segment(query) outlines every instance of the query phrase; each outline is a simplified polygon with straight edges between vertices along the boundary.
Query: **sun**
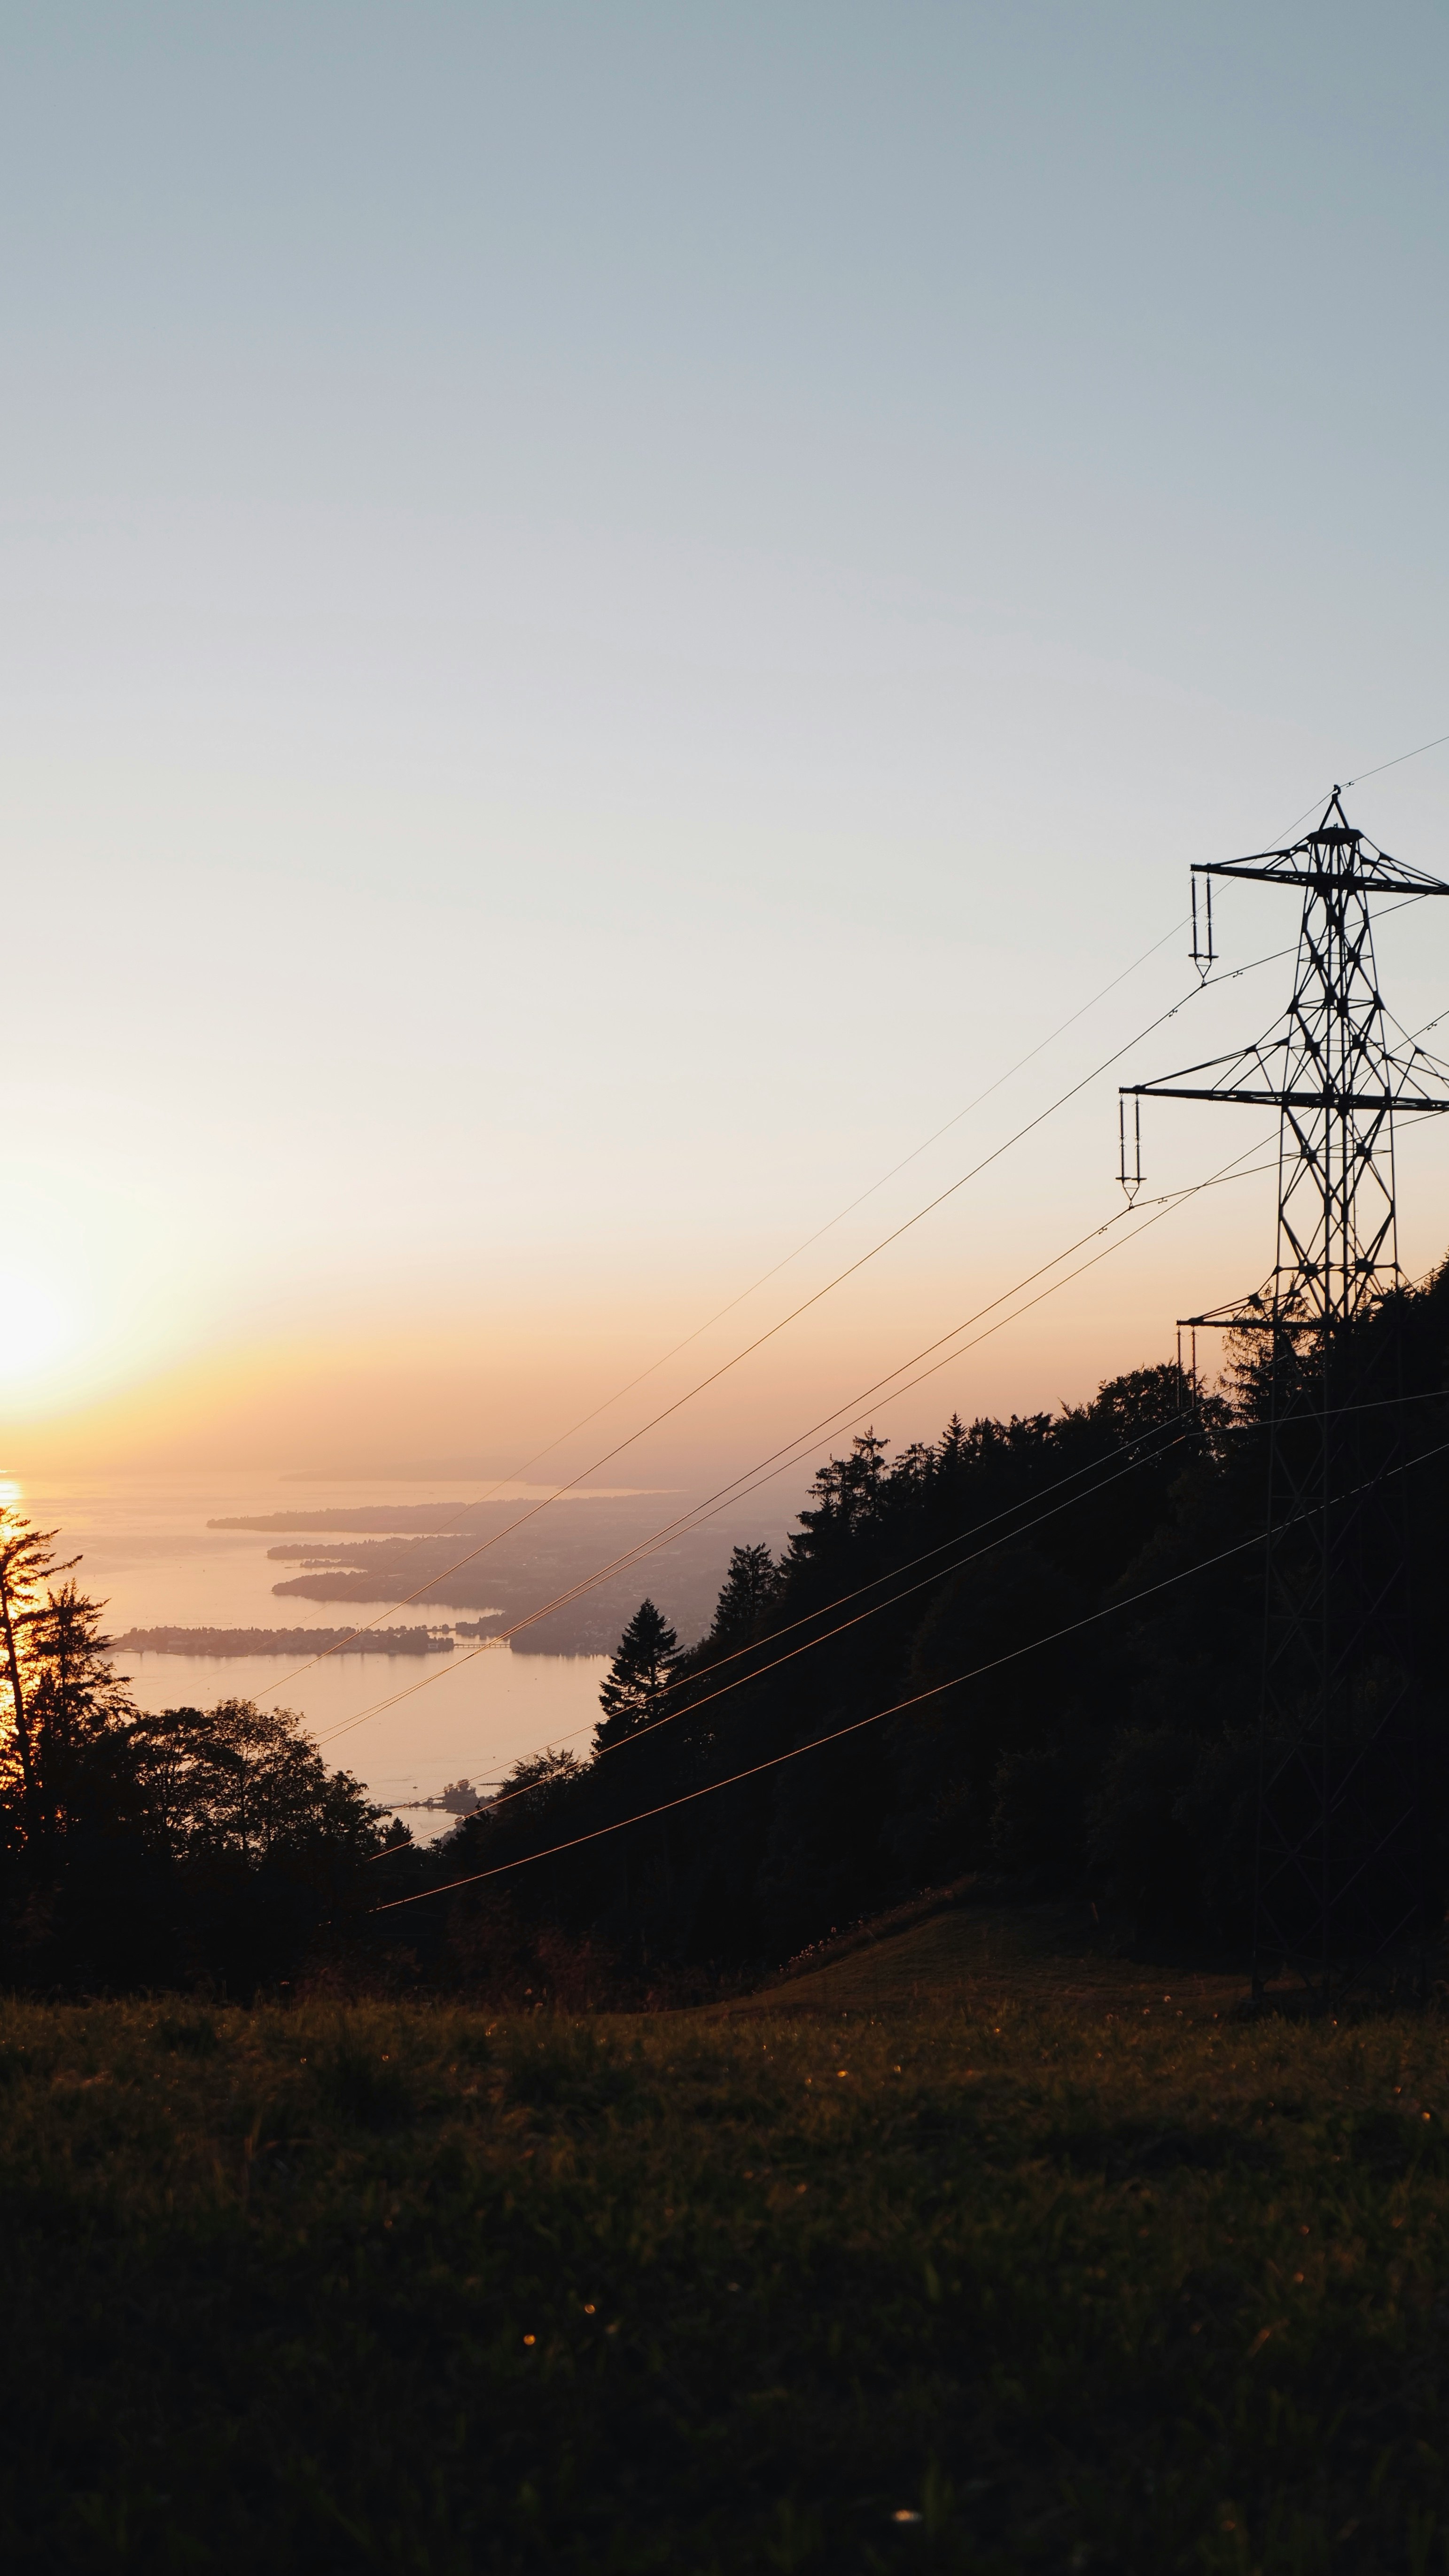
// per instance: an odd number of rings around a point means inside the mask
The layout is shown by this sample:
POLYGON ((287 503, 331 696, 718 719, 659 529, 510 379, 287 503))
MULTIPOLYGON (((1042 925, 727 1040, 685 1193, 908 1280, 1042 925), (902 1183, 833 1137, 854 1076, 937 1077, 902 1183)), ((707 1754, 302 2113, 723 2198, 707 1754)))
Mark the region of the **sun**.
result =
POLYGON ((42 1375, 73 1340, 74 1316, 69 1302, 36 1276, 12 1267, 0 1267, 0 1385, 20 1388, 42 1375))

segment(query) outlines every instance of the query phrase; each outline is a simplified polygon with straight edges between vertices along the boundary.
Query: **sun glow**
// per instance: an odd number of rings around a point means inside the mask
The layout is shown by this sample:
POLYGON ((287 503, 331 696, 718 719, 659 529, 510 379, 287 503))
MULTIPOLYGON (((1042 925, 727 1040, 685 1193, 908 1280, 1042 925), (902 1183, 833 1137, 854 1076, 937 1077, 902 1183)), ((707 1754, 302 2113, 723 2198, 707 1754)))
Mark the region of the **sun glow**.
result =
POLYGON ((13 1269, 0 1269, 0 1385, 21 1389, 40 1377, 74 1342, 77 1321, 70 1303, 36 1276, 13 1269))

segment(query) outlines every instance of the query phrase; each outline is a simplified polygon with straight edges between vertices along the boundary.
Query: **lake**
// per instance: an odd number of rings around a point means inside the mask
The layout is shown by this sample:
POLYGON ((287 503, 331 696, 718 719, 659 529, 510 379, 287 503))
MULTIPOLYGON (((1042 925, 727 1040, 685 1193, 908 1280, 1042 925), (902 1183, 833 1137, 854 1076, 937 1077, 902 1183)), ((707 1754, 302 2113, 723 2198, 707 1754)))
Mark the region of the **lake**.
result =
MULTIPOLYGON (((128 1652, 115 1658, 143 1708, 210 1704, 229 1696, 297 1708, 331 1764, 354 1771, 375 1799, 388 1806, 439 1791, 450 1780, 494 1781, 518 1758, 551 1743, 586 1751, 607 1659, 603 1655, 519 1653, 497 1645, 472 1655, 461 1639, 452 1654, 423 1657, 336 1653, 302 1671, 306 1656, 206 1657, 128 1652)), ((289 1570, 267 1556, 274 1533, 208 1529, 210 1519, 335 1506, 354 1509, 471 1501, 480 1488, 393 1478, 377 1485, 347 1478, 332 1486, 264 1472, 229 1476, 135 1476, 38 1485, 21 1490, 17 1506, 42 1528, 58 1528, 61 1555, 81 1555, 77 1582, 106 1602, 107 1632, 163 1626, 346 1628, 381 1613, 394 1624, 444 1626, 467 1614, 430 1605, 397 1610, 373 1601, 357 1611, 274 1597, 273 1584, 289 1570)), ((414 1811, 406 1819, 420 1840, 448 1831, 455 1820, 443 1812, 414 1811)), ((593 1498, 575 1498, 556 1507, 585 1541, 593 1498)), ((524 1504, 547 1489, 507 1488, 524 1504)))

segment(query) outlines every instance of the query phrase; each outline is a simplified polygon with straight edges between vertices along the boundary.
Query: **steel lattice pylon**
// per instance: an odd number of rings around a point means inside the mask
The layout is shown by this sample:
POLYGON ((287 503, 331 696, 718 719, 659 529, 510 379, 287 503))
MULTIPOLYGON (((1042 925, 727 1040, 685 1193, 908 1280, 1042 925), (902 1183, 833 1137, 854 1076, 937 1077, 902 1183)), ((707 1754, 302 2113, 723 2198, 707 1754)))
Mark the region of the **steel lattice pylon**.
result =
POLYGON ((1422 1950, 1424 1927, 1402 1479, 1396 1477, 1396 1394, 1398 1263, 1394 1160, 1395 1118, 1449 1111, 1447 1071, 1408 1037, 1391 1045, 1374 956, 1371 904, 1449 894, 1449 886, 1391 859, 1348 823, 1336 788, 1317 828, 1291 847, 1193 868, 1208 882, 1207 953, 1193 947, 1204 973, 1211 961, 1211 879, 1296 886, 1303 902, 1294 989, 1286 1015, 1264 1039, 1236 1053, 1124 1091, 1124 1098, 1168 1097, 1275 1106, 1280 1116, 1277 1246, 1273 1272, 1248 1299, 1183 1321, 1239 1335, 1245 1382, 1266 1415, 1269 1457, 1268 1545, 1254 1908, 1254 1990, 1283 1962, 1325 1995, 1376 1960, 1422 1950))

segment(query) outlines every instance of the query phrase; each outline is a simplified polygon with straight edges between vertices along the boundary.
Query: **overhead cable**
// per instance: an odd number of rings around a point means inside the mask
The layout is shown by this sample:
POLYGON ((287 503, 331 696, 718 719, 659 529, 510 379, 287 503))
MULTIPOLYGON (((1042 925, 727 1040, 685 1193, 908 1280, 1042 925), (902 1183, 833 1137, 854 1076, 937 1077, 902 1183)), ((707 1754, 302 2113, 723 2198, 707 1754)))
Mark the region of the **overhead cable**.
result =
POLYGON ((1341 793, 1393 767, 1412 760, 1449 741, 1448 732, 1355 776, 1335 783, 1332 788, 1321 793, 1287 828, 1290 832, 1322 808, 1330 794, 1341 793))
MULTIPOLYGON (((1096 1624, 1265 1543, 1270 1533, 1263 1531, 1026 1644, 801 1745, 752 1765, 737 1773, 551 1847, 373 1907, 373 1914, 394 1910, 520 1869, 624 1830, 778 1768, 810 1752, 849 1737, 1013 1663, 1096 1624)), ((1401 1474, 1449 1449, 1447 1441, 1388 1471, 1389 1476, 1401 1474)), ((1281 1530, 1316 1516, 1318 1505, 1275 1526, 1281 1530)), ((1334 1499, 1335 1506, 1365 1487, 1356 1487, 1334 1499)))
MULTIPOLYGON (((814 1608, 797 1619, 720 1657, 700 1673, 680 1674, 664 1685, 664 1693, 688 1690, 745 1657, 755 1655, 802 1626, 806 1626, 923 1564, 1025 1510, 1038 1501, 1116 1458, 1125 1457, 1130 1449, 1143 1446, 1167 1425, 1159 1423, 1139 1436, 1138 1440, 1110 1453, 1105 1460, 1095 1460, 1043 1489, 1040 1494, 1026 1498, 984 1522, 971 1525, 919 1556, 887 1569, 867 1582, 814 1608)), ((687 1717, 734 1688, 746 1686, 813 1645, 827 1643, 859 1622, 847 1621, 769 1664, 754 1666, 749 1672, 703 1699, 692 1698, 616 1743, 599 1748, 600 1759, 607 1753, 621 1750, 678 1716, 687 1717)), ((1134 1466, 1151 1462, 1151 1457, 1168 1455, 1186 1434, 1178 1434, 1174 1439, 1163 1443, 1159 1449, 1140 1458, 1129 1458, 1127 1465, 1104 1477, 1094 1486, 1028 1521, 1024 1521, 1003 1540, 994 1540, 993 1545, 1010 1544, 1028 1534, 1042 1522, 1083 1500, 1091 1500, 1134 1466)), ((1429 1388, 1408 1395, 1370 1400, 1363 1403, 1295 1414, 1295 1423, 1302 1424, 1340 1419, 1350 1415, 1394 1409, 1408 1404, 1441 1401, 1449 1397, 1449 1388, 1429 1388)), ((935 1574, 876 1606, 887 1610, 931 1582, 945 1579, 976 1560, 974 1556, 958 1560, 955 1564, 937 1569, 935 1574)), ((1214 1437, 1262 1435, 1268 1426, 1256 1421, 1238 1423, 1222 1422, 1214 1426, 1214 1437)), ((554 1743, 568 1743, 588 1730, 596 1721, 590 1720, 588 1725, 554 1738, 518 1759, 535 1758, 552 1749, 554 1743)), ((492 1815, 517 1796, 530 1794, 526 1787, 490 1801, 488 1812, 492 1815)), ((397 1844, 369 1857, 374 1859, 394 1856, 396 1852, 413 1846, 397 1844)), ((491 1784, 506 1788, 506 1782, 500 1782, 491 1784)))
POLYGON ((342 1652, 381 1621, 426 1595, 436 1585, 489 1551, 648 1435, 826 1298, 1049 1119, 1143 1039, 1162 1026, 1202 992, 1236 980, 1289 952, 1281 949, 1198 984, 1012 1134, 1003 1143, 765 1331, 558 1488, 418 1587, 267 1688, 263 1696, 272 1696, 321 1661, 342 1652))
MULTIPOLYGON (((490 1500, 506 1485, 520 1481, 529 1470, 611 1408, 705 1334, 809 1249, 913 1162, 1052 1044, 1133 974, 1186 926, 1185 919, 1177 922, 1165 933, 1043 1038, 906 1155, 789 1252, 701 1324, 624 1385, 506 1475, 496 1480, 485 1493, 463 1509, 477 1509, 480 1503, 490 1500)), ((406 1601, 393 1604, 351 1632, 340 1643, 329 1646, 268 1688, 262 1695, 269 1696, 335 1653, 343 1653, 360 1636, 378 1624, 379 1620, 393 1615, 396 1609, 421 1596, 413 1593, 406 1601)), ((573 1488, 567 1484, 534 1508, 540 1510, 573 1488)), ((582 1477, 596 1472, 596 1467, 582 1470, 582 1477)), ((496 1534, 501 1537, 507 1535, 506 1531, 496 1534)))
POLYGON ((1146 1037, 1171 1019, 1206 987, 1201 982, 1029 1120, 998 1146, 783 1316, 547 1496, 415 1590, 354 1630, 350 1635, 269 1687, 267 1696, 284 1687, 329 1655, 343 1652, 360 1635, 481 1556, 608 1465, 783 1332, 1008 1153, 1146 1037))
MULTIPOLYGON (((664 1726, 695 1715, 703 1708, 825 1644, 932 1585, 957 1574, 1004 1542, 999 1538, 928 1575, 869 1608, 775 1657, 700 1697, 693 1697, 629 1733, 626 1737, 598 1748, 598 1758, 625 1751, 664 1726)), ((1027 1509, 1034 1496, 962 1532, 919 1556, 820 1606, 780 1629, 722 1658, 699 1675, 686 1675, 665 1686, 667 1690, 686 1690, 744 1656, 758 1653, 800 1627, 808 1625, 889 1582, 1027 1509)), ((1120 1450, 1111 1454, 1122 1461, 1081 1493, 1068 1496, 1011 1530, 1007 1543, 1015 1542, 1062 1513, 1094 1499, 1139 1466, 1171 1453, 1188 1435, 1179 1429, 1171 1440, 1161 1441, 1156 1449, 1138 1457, 1126 1456, 1120 1450)), ((490 1817, 519 1797, 530 1794, 530 1783, 509 1792, 504 1784, 506 1793, 487 1802, 490 1817)), ((537 1748, 536 1755, 553 1750, 554 1741, 564 1745, 590 1729, 587 1725, 551 1740, 549 1746, 537 1748)), ((1091 1469, 1083 1468, 1045 1489, 1048 1494, 1059 1490, 1061 1485, 1077 1481, 1091 1469)), ((394 1845, 368 1857, 373 1860, 389 1857, 411 1845, 394 1845)), ((1165 1427, 1157 1424, 1134 1445, 1140 1447, 1165 1427)), ((1112 1464, 1110 1460, 1090 1462, 1094 1466, 1112 1464)))
MULTIPOLYGON (((692 1508, 478 1646, 317 1737, 319 1744, 329 1743, 444 1678, 580 1597, 609 1577, 643 1561, 671 1539, 697 1527, 798 1463, 817 1439, 848 1426, 889 1387, 893 1398, 909 1391, 1104 1260, 1138 1238, 1175 1209, 1204 1190, 1273 1166, 1238 1167, 1267 1140, 1260 1140, 1207 1179, 1163 1196, 1158 1202, 1140 1200, 1097 1227, 895 1369, 802 1432, 692 1508), (1156 1213, 977 1335, 967 1344, 959 1339, 973 1325, 1080 1249, 1146 1206, 1156 1205, 1156 1213), (903 1373, 948 1344, 955 1345, 910 1379, 903 1373)), ((431 1583, 447 1579, 440 1573, 431 1583)))

